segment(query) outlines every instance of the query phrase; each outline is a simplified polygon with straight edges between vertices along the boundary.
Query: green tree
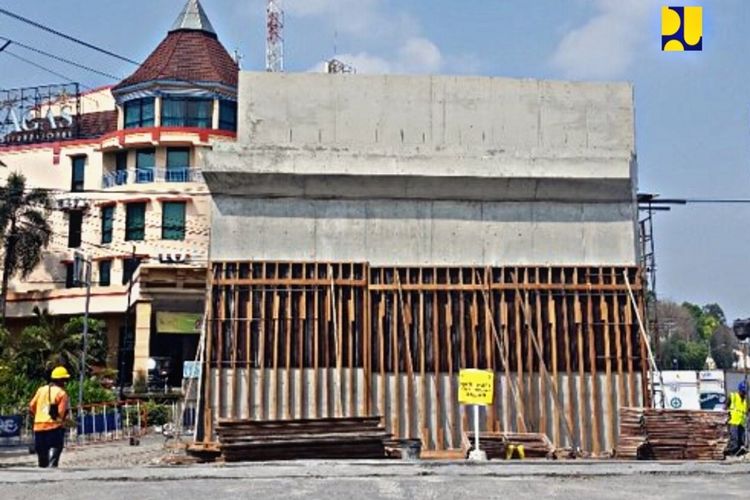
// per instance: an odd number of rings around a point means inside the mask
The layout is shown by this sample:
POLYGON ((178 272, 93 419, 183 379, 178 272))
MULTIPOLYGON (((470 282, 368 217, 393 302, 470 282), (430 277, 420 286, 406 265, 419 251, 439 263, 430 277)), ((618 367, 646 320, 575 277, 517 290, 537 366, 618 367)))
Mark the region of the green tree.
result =
MULTIPOLYGON (((17 339, 12 339, 8 349, 14 354, 17 369, 32 378, 44 378, 47 371, 57 365, 64 365, 75 375, 78 371, 83 340, 83 317, 74 317, 63 323, 61 319, 35 307, 36 324, 25 328, 17 339)), ((87 366, 106 364, 107 340, 104 321, 89 318, 87 366)))
POLYGON ((710 340, 711 354, 719 369, 728 369, 732 368, 735 361, 736 361, 734 351, 739 345, 738 341, 730 327, 722 324, 717 330, 710 340))
POLYGON ((708 347, 706 343, 702 341, 696 341, 686 340, 673 336, 666 341, 663 347, 663 355, 661 361, 661 369, 698 370, 704 369, 706 359, 708 355, 708 347))
POLYGON ((0 287, 0 316, 5 323, 7 291, 9 280, 17 274, 25 279, 41 261, 44 249, 49 245, 52 235, 52 229, 48 222, 49 198, 46 191, 38 189, 27 190, 25 177, 17 173, 13 173, 8 176, 5 186, 0 187, 0 235, 4 238, 2 283, 0 287))
POLYGON ((721 325, 726 325, 726 317, 724 312, 722 308, 716 303, 710 303, 712 304, 707 304, 703 306, 703 312, 714 317, 718 320, 721 325))

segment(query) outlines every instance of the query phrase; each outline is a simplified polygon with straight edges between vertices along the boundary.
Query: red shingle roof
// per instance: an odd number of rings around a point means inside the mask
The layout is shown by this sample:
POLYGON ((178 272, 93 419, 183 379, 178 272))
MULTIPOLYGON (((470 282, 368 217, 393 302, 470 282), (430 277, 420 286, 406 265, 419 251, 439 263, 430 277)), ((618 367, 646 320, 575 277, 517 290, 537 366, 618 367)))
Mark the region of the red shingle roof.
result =
POLYGON ((115 91, 135 84, 157 80, 173 80, 220 83, 233 87, 237 86, 239 68, 215 35, 205 31, 191 30, 177 30, 169 32, 167 36, 137 70, 130 76, 114 87, 115 91))

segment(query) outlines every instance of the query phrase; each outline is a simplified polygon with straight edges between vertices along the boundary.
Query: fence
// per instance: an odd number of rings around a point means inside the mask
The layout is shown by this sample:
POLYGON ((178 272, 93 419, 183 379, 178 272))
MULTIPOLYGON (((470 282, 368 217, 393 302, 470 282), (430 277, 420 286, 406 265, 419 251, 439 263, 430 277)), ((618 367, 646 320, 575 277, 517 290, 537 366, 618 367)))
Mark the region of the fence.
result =
POLYGON ((75 426, 68 429, 68 443, 82 445, 127 439, 142 435, 146 425, 143 407, 140 401, 127 401, 122 403, 108 403, 85 405, 80 412, 77 408, 73 409, 75 426))
POLYGON ((31 437, 31 425, 29 417, 28 410, 20 410, 13 408, 0 407, 0 446, 16 446, 28 443, 31 437))

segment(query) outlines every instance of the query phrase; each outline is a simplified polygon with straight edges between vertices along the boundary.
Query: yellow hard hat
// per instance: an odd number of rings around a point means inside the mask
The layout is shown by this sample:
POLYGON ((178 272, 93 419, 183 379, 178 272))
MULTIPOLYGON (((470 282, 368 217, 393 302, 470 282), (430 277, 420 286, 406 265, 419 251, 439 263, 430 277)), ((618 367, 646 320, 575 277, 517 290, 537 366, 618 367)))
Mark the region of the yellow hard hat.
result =
POLYGON ((59 367, 54 368, 51 373, 51 379, 55 380, 68 379, 70 378, 70 375, 66 368, 62 366, 57 366, 59 367))

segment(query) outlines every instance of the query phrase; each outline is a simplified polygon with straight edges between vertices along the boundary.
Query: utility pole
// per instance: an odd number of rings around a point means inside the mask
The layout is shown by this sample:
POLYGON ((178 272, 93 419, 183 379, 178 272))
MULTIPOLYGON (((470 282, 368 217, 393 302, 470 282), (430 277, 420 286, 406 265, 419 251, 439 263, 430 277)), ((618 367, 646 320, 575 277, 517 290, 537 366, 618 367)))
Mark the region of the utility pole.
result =
MULTIPOLYGON (((119 365, 118 369, 119 391, 119 400, 124 401, 124 381, 125 359, 124 353, 125 351, 124 343, 130 339, 129 328, 130 306, 133 282, 133 277, 134 271, 129 275, 127 300, 125 312, 124 332, 121 339, 119 349, 119 365)), ((131 258, 131 265, 135 261, 136 255, 136 248, 133 244, 131 258)))
POLYGON ((89 310, 90 306, 91 288, 92 264, 90 258, 86 258, 79 252, 75 253, 74 267, 76 279, 80 282, 79 276, 81 271, 81 266, 86 266, 85 271, 86 294, 85 305, 83 331, 83 345, 80 362, 79 373, 78 410, 78 416, 83 419, 83 388, 85 376, 88 344, 89 310))

